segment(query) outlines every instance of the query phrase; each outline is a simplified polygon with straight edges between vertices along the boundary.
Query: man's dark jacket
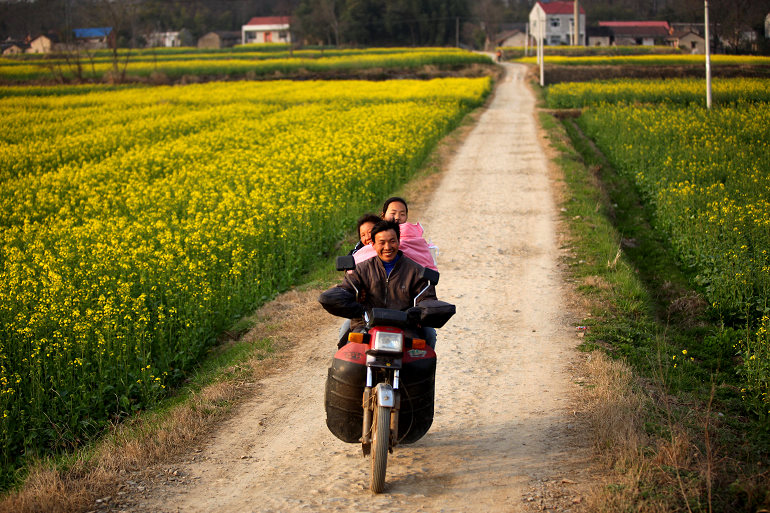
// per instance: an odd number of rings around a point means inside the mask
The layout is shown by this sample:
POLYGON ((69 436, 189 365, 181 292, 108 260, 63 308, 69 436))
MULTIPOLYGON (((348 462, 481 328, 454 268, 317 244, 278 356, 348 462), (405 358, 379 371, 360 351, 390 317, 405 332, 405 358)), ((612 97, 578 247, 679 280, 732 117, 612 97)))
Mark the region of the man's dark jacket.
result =
MULTIPOLYGON (((384 308, 405 310, 413 306, 415 296, 425 287, 426 282, 419 277, 423 267, 399 251, 399 259, 388 277, 383 264, 379 257, 373 257, 357 264, 355 270, 345 274, 345 278, 341 284, 326 291, 319 298, 320 303, 329 313, 351 319, 351 329, 356 330, 364 325, 362 318, 363 312, 372 308, 384 308), (361 303, 356 302, 354 284, 363 298, 361 303)), ((435 288, 432 284, 429 289, 419 298, 418 305, 425 300, 436 300, 435 288)))

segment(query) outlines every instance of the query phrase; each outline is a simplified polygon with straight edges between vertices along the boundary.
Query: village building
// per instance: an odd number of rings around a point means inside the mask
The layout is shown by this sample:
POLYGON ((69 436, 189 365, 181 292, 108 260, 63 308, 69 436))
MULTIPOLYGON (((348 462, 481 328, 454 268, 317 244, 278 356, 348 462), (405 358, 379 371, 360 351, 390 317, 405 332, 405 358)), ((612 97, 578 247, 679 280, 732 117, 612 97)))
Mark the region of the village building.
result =
POLYGON ((527 45, 527 35, 524 31, 517 29, 505 31, 496 35, 490 46, 494 48, 503 47, 523 47, 527 45))
POLYGON ((612 33, 611 40, 611 45, 622 46, 632 46, 639 45, 648 46, 669 44, 672 30, 667 21, 600 21, 598 25, 609 29, 612 33))
POLYGON ((26 52, 27 48, 29 48, 29 44, 23 42, 11 40, 10 38, 4 41, 0 44, 0 50, 2 51, 2 55, 5 56, 17 55, 22 54, 26 52))
POLYGON ((254 17, 246 24, 242 26, 241 35, 241 44, 258 43, 292 43, 292 38, 290 28, 291 19, 287 16, 272 16, 270 17, 254 17))
POLYGON ((29 46, 25 49, 25 53, 46 54, 60 50, 62 46, 59 42, 59 38, 54 34, 43 34, 36 37, 30 41, 29 46))
POLYGON ((87 49, 99 49, 114 48, 116 43, 115 38, 115 34, 111 27, 101 27, 97 28, 79 28, 73 30, 75 41, 76 44, 87 49))
POLYGON ((212 31, 199 38, 196 46, 201 49, 214 49, 229 48, 241 43, 241 32, 233 31, 212 31))
MULTIPOLYGON (((536 41, 542 35, 545 45, 571 45, 574 35, 574 1, 553 1, 546 3, 538 1, 533 7, 529 15, 530 33, 536 41)), ((585 12, 581 4, 579 6, 579 28, 578 45, 585 45, 585 12)))
POLYGON ((611 46, 613 41, 613 33, 608 27, 587 27, 587 42, 588 46, 600 46, 604 47, 611 46))
POLYGON ((670 40, 673 46, 691 54, 705 54, 705 38, 693 30, 688 29, 681 31, 675 31, 670 40))
POLYGON ((153 32, 145 36, 147 47, 186 47, 193 46, 193 37, 190 31, 186 29, 182 29, 179 31, 153 32))

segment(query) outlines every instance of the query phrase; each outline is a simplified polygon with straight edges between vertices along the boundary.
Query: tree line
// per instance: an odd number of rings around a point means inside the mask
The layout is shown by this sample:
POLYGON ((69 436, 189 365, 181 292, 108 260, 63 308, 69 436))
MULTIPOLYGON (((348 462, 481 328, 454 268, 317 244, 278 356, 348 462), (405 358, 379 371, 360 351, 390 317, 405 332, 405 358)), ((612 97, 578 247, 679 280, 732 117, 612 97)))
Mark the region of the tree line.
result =
MULTIPOLYGON (((0 39, 21 39, 54 32, 66 40, 75 28, 110 26, 117 32, 119 47, 136 47, 144 45, 143 35, 157 31, 189 30, 195 38, 213 30, 238 31, 252 16, 292 16, 292 30, 296 40, 312 44, 355 46, 384 45, 464 45, 480 48, 486 39, 514 25, 525 23, 536 0, 0 0, 0 39)), ((665 20, 671 22, 703 22, 703 0, 583 0, 579 3, 586 11, 589 26, 601 20, 665 20)), ((731 33, 752 29, 763 35, 765 14, 770 13, 770 0, 710 0, 711 18, 716 32, 731 33)))

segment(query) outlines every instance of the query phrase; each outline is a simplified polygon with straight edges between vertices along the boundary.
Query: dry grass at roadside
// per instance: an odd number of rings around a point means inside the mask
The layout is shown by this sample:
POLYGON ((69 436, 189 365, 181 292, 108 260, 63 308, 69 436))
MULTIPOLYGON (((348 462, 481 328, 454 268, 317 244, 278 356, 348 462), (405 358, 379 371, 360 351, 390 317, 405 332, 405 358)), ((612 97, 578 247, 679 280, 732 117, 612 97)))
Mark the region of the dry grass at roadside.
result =
POLYGON ((647 400, 634 386, 634 376, 632 370, 620 361, 612 360, 603 353, 596 350, 586 358, 586 373, 592 381, 591 386, 585 388, 585 398, 589 404, 587 416, 589 431, 598 461, 606 468, 612 468, 623 471, 605 477, 600 486, 596 486, 587 499, 587 510, 596 512, 622 511, 627 505, 637 502, 634 496, 645 471, 641 449, 646 444, 642 414, 647 400))
POLYGON ((270 357, 270 352, 256 349, 247 360, 223 371, 224 378, 208 385, 165 413, 143 415, 117 426, 97 445, 72 456, 72 464, 54 469, 50 461, 41 461, 31 466, 29 475, 20 491, 6 498, 0 505, 0 512, 25 513, 29 512, 68 513, 85 510, 99 498, 113 494, 119 487, 124 476, 155 465, 187 450, 196 444, 233 410, 253 382, 277 370, 280 366, 285 340, 298 336, 301 324, 314 315, 320 316, 320 312, 314 311, 316 291, 297 292, 292 290, 260 309, 255 315, 256 325, 240 341, 245 342, 272 339, 273 347, 279 351, 277 356, 270 357))
MULTIPOLYGON (((585 433, 590 436, 598 469, 594 473, 596 480, 586 497, 583 510, 597 513, 623 511, 656 512, 671 511, 666 502, 640 498, 642 488, 655 477, 650 457, 652 440, 645 431, 645 412, 652 407, 652 400, 630 366, 620 360, 614 360, 601 350, 593 350, 583 358, 581 374, 587 378, 580 401, 581 420, 585 423, 585 433)), ((546 154, 551 162, 550 169, 555 201, 558 205, 567 206, 574 197, 575 192, 568 183, 564 168, 555 162, 562 161, 570 143, 560 128, 547 127, 540 117, 541 136, 546 154)), ((593 311, 601 311, 600 304, 611 295, 613 286, 605 277, 599 275, 573 276, 573 289, 567 293, 576 310, 585 312, 585 318, 590 319, 593 311), (601 295, 584 294, 578 290, 582 287, 602 291, 601 295)), ((575 258, 575 253, 581 242, 578 235, 571 230, 567 215, 560 223, 559 242, 566 263, 575 258)), ((595 169, 587 169, 584 176, 590 181, 596 202, 594 210, 598 211, 608 198, 599 181, 595 169)), ((659 440, 660 445, 654 450, 659 454, 679 454, 659 440)))

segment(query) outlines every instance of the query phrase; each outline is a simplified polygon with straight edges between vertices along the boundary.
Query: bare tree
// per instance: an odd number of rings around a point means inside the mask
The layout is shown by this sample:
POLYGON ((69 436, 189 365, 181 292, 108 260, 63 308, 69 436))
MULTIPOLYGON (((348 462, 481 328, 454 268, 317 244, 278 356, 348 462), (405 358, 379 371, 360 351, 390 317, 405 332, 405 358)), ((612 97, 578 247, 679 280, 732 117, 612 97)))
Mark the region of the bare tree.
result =
POLYGON ((123 45, 130 48, 134 47, 136 42, 136 26, 141 7, 141 0, 91 0, 85 20, 91 24, 111 27, 111 33, 107 39, 111 55, 112 68, 109 76, 110 80, 119 83, 125 81, 127 68, 131 53, 129 49, 122 53, 118 50, 123 45))
POLYGON ((486 41, 485 46, 494 45, 494 36, 499 33, 500 24, 504 16, 504 6, 500 0, 480 0, 473 5, 473 14, 478 18, 482 25, 483 30, 486 36, 486 41))
POLYGON ((746 36, 762 21, 770 8, 767 2, 758 2, 754 0, 710 0, 709 5, 711 11, 710 18, 714 21, 713 32, 718 41, 724 41, 731 50, 752 50, 751 45, 757 42, 746 36))
POLYGON ((333 35, 333 42, 334 46, 339 46, 340 42, 340 24, 337 12, 336 0, 318 0, 316 7, 320 21, 325 24, 333 35))
POLYGON ((337 0, 303 0, 295 11, 299 28, 304 38, 337 46, 341 45, 342 32, 341 11, 344 7, 344 2, 337 0))

